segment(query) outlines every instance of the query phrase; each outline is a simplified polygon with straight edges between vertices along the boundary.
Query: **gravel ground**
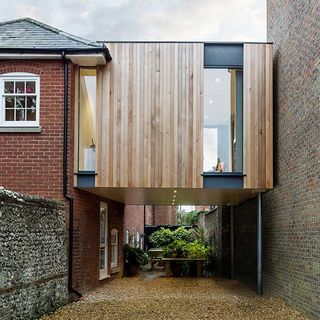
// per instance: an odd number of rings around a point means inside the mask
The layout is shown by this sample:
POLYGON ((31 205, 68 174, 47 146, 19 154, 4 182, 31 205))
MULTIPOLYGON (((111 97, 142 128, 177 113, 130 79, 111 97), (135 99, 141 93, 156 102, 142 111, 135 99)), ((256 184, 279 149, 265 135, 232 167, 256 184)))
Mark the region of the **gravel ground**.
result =
POLYGON ((281 300, 268 297, 261 298, 256 296, 255 292, 235 281, 209 278, 167 278, 159 277, 151 273, 138 277, 117 279, 105 285, 101 288, 87 295, 80 301, 68 305, 47 316, 42 317, 42 320, 73 320, 77 319, 86 320, 104 319, 123 320, 137 319, 142 320, 181 319, 185 320, 202 319, 248 319, 252 320, 273 319, 308 319, 299 312, 289 307, 281 300))

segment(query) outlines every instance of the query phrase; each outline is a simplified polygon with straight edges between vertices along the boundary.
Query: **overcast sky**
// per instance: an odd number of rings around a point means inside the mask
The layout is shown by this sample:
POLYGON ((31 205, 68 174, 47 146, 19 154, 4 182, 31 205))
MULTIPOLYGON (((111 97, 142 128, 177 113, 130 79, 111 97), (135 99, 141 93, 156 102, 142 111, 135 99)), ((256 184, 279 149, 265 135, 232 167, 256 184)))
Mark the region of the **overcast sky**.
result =
POLYGON ((0 21, 9 20, 28 16, 73 34, 92 40, 200 40, 223 41, 266 41, 266 0, 9 0, 0 0, 0 21))

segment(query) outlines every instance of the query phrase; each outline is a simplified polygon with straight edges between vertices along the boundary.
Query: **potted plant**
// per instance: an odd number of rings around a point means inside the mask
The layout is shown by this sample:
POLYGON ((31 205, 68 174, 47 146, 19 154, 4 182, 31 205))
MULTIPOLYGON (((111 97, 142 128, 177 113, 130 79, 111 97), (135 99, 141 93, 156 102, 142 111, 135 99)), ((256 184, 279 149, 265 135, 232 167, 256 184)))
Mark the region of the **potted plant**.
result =
POLYGON ((146 253, 142 250, 139 248, 132 247, 127 244, 126 244, 124 248, 125 266, 125 268, 127 276, 132 276, 138 274, 138 273, 142 266, 143 266, 148 263, 148 257, 146 253))

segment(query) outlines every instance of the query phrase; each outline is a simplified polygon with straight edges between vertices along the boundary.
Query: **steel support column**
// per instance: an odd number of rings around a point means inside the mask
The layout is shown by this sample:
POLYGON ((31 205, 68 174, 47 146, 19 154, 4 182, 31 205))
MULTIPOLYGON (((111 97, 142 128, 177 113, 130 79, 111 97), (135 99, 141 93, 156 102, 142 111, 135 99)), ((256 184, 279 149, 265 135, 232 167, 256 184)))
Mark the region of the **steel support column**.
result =
POLYGON ((258 207, 257 224, 257 291, 258 295, 262 295, 263 294, 262 289, 262 194, 261 191, 258 195, 257 202, 258 207))
POLYGON ((231 245, 230 243, 231 251, 231 279, 234 279, 234 207, 235 206, 231 205, 231 211, 230 213, 231 217, 230 221, 231 229, 230 227, 231 239, 231 245))

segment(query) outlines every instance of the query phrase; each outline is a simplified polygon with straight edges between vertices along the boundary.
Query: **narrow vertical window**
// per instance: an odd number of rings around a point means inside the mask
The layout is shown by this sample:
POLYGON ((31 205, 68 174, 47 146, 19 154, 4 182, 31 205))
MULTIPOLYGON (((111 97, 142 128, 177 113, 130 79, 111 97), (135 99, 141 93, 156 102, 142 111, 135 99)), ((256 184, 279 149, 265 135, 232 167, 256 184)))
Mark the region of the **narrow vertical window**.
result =
POLYGON ((140 248, 141 238, 140 232, 137 230, 136 232, 135 247, 140 248))
POLYGON ((130 239, 129 230, 126 230, 125 235, 125 244, 129 244, 130 239))
POLYGON ((111 234, 111 268, 117 268, 118 266, 118 230, 116 229, 112 229, 111 234))
POLYGON ((80 87, 79 104, 79 171, 95 171, 96 163, 95 165, 96 159, 95 155, 96 153, 96 69, 90 68, 80 68, 80 79, 79 83, 80 87))
POLYGON ((104 279, 104 278, 108 277, 108 241, 107 237, 108 231, 107 233, 108 227, 108 208, 106 203, 101 202, 100 207, 100 279, 104 279))
POLYGON ((229 172, 242 171, 242 70, 234 69, 216 69, 210 68, 204 70, 204 117, 203 148, 204 152, 203 169, 204 172, 229 172))

